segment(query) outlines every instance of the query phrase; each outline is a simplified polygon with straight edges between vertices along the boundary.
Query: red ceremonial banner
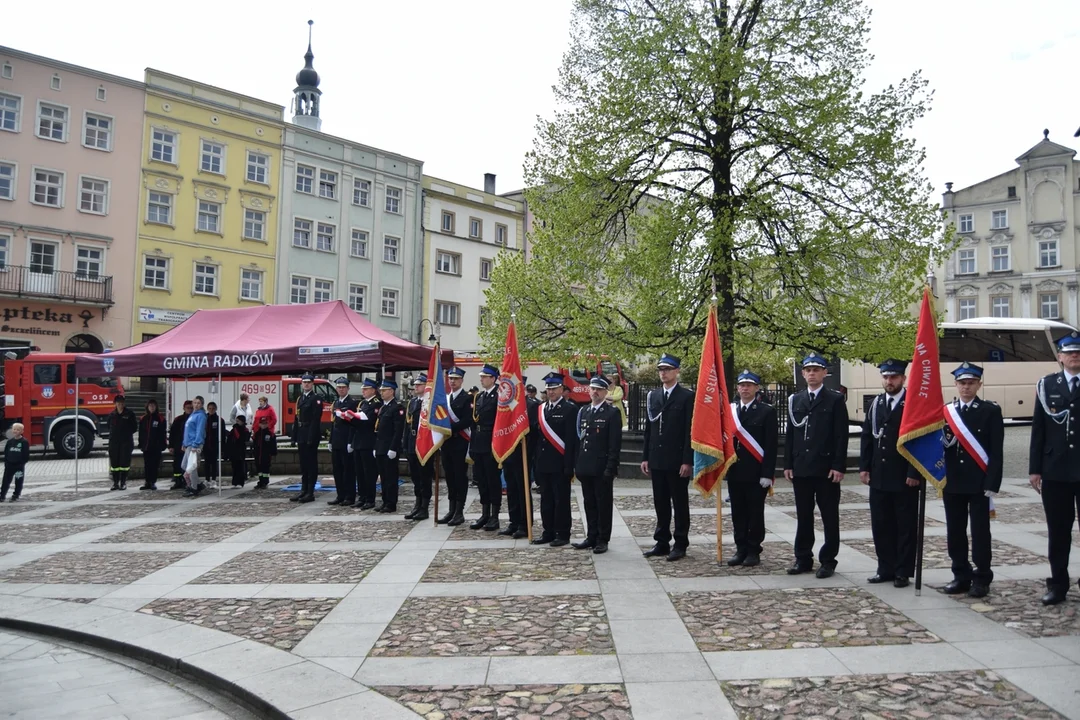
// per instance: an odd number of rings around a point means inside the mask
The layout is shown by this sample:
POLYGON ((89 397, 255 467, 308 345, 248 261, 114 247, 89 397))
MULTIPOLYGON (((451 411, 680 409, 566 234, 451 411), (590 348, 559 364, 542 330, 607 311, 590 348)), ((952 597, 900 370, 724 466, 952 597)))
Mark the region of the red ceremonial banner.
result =
POLYGON ((500 377, 498 381, 498 404, 492 439, 492 452, 500 466, 514 450, 529 430, 525 389, 521 373, 515 324, 511 321, 508 328, 500 377))
POLYGON ((731 465, 737 458, 734 443, 736 424, 729 400, 717 325, 717 310, 714 304, 710 310, 706 335, 703 347, 698 386, 695 395, 695 405, 691 428, 691 444, 694 451, 694 477, 693 484, 704 496, 709 497, 715 492, 731 465))

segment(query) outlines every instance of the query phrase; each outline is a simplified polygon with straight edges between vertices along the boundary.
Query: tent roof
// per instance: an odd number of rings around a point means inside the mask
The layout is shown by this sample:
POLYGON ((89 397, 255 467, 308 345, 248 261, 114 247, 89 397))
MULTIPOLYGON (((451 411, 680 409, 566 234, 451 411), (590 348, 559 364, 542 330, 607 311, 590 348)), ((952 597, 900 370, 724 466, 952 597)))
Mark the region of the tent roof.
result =
MULTIPOLYGON (((75 359, 79 375, 137 376, 193 376, 273 374, 311 370, 364 371, 426 369, 431 355, 431 348, 402 339, 373 325, 341 301, 295 305, 272 305, 244 308, 198 311, 188 319, 159 336, 134 346, 109 353, 80 355, 75 359)), ((443 367, 453 366, 452 350, 443 350, 443 367)))

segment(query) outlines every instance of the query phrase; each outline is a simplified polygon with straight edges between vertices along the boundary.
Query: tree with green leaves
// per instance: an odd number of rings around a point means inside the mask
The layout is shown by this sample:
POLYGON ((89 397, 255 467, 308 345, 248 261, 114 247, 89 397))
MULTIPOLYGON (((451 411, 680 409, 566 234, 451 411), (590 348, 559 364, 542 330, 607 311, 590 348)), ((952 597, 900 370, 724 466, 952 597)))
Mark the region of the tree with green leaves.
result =
POLYGON ((528 255, 503 253, 486 297, 493 323, 482 331, 487 347, 500 347, 506 321, 515 313, 523 354, 548 360, 590 351, 630 360, 668 350, 697 358, 712 296, 716 296, 728 379, 734 378, 735 353, 748 360, 798 356, 808 348, 852 359, 910 352, 912 308, 924 283, 932 255, 947 249, 940 214, 921 168, 924 152, 911 137, 912 124, 929 109, 930 92, 918 73, 876 92, 863 91, 870 13, 860 0, 576 0, 569 46, 560 69, 555 116, 538 122, 535 146, 526 161, 527 199, 535 217, 528 255))

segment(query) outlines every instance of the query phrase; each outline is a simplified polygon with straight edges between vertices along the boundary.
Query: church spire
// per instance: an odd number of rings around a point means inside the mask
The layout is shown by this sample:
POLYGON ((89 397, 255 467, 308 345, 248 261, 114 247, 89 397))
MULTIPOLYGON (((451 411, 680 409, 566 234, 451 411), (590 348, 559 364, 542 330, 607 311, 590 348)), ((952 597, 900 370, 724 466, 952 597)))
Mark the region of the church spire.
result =
POLYGON ((314 55, 312 51, 312 31, 313 21, 309 19, 309 41, 307 51, 304 56, 305 66, 296 76, 296 86, 294 90, 293 113, 293 123, 310 129, 319 130, 321 126, 321 119, 319 115, 319 107, 321 92, 318 87, 320 83, 320 78, 313 66, 314 55))

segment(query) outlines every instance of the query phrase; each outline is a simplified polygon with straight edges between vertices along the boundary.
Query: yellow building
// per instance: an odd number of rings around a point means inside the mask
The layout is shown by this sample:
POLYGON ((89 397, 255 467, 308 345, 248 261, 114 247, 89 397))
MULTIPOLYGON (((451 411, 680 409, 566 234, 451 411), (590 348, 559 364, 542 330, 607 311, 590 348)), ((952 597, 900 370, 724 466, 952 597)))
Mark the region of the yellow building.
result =
POLYGON ((228 308, 263 303, 273 299, 278 230, 278 203, 284 127, 283 107, 147 68, 142 160, 142 178, 132 342, 137 343, 166 331, 198 309, 228 308))

